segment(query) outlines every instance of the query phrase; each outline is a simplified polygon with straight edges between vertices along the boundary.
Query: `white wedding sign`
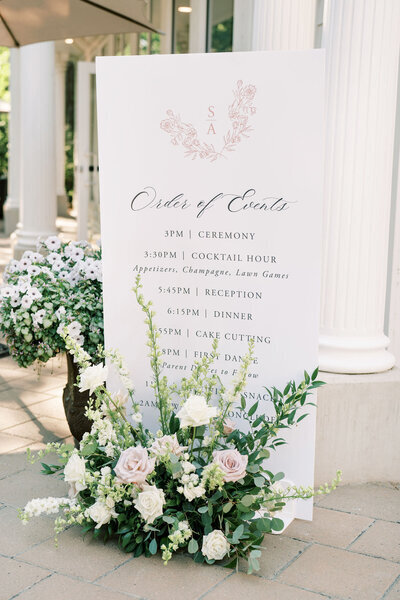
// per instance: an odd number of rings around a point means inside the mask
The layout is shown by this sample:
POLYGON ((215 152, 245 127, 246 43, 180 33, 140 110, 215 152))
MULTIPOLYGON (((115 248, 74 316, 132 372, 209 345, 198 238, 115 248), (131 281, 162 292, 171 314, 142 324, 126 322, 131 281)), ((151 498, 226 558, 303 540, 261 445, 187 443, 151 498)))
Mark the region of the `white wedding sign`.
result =
MULTIPOLYGON (((195 55, 107 57, 97 59, 97 73, 105 325, 106 345, 124 354, 147 422, 157 428, 143 316, 131 291, 137 273, 142 276, 144 297, 153 301, 161 337, 164 373, 173 381, 189 374, 192 363, 210 351, 213 339, 218 339, 220 355, 213 368, 227 384, 236 374, 251 337, 255 340, 255 360, 250 369, 246 394, 249 406, 259 399, 259 410, 273 418, 273 407, 265 387, 283 388, 289 379, 302 380, 304 368, 311 373, 317 365, 322 182, 323 80, 323 51, 265 52, 195 55)), ((313 485, 315 430, 314 412, 286 436, 290 443, 270 458, 271 469, 284 470, 286 478, 300 485, 313 485)), ((311 518, 312 503, 298 502, 296 517, 311 518)))

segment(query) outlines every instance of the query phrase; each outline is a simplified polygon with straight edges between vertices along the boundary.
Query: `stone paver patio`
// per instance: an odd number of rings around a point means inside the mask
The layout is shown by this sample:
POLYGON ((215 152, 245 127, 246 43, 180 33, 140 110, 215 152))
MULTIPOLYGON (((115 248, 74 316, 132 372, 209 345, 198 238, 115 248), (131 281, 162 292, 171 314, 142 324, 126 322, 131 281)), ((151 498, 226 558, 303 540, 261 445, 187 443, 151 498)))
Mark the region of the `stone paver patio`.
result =
POLYGON ((247 598, 274 600, 316 600, 326 598, 346 600, 395 600, 400 598, 400 487, 397 483, 339 487, 334 493, 317 501, 313 523, 294 521, 283 535, 265 537, 260 573, 251 576, 214 566, 209 567, 196 565, 186 556, 176 556, 166 568, 159 557, 134 559, 112 544, 104 545, 89 538, 83 539, 79 529, 71 529, 60 536, 58 549, 54 545, 53 519, 45 517, 35 519, 25 526, 17 519, 17 510, 33 497, 65 495, 65 484, 59 479, 42 475, 40 464, 31 465, 26 460, 26 448, 39 449, 48 441, 62 439, 71 441, 62 406, 62 389, 66 379, 64 364, 56 359, 53 365, 43 369, 40 379, 32 369, 20 370, 9 357, 0 360, 0 599, 28 600, 120 600, 131 598, 150 600, 233 600, 247 598))

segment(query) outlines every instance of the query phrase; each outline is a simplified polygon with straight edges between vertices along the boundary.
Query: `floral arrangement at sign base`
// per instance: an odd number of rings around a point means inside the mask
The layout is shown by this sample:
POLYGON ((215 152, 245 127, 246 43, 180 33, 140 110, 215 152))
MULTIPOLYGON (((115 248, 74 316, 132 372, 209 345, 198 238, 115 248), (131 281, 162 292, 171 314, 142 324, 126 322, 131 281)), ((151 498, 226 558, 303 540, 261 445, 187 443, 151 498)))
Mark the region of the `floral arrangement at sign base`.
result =
POLYGON ((307 499, 316 494, 328 493, 340 481, 340 471, 330 486, 326 485, 317 490, 293 486, 281 487, 282 473, 272 473, 268 468, 269 452, 285 442, 279 434, 282 429, 296 425, 306 416, 304 409, 311 404, 309 394, 323 383, 317 380, 318 369, 297 385, 291 380, 282 392, 274 388, 269 392, 277 414, 272 423, 262 414, 257 415, 258 402, 247 408, 243 393, 248 369, 253 359, 252 342, 230 389, 226 389, 210 370, 218 351, 215 343, 210 355, 195 363, 190 377, 182 379, 179 384, 170 385, 161 372, 162 357, 151 302, 146 303, 141 293, 141 284, 138 278, 134 290, 139 304, 146 315, 155 400, 157 404, 160 429, 154 434, 143 425, 140 409, 134 398, 133 387, 122 359, 117 352, 100 351, 100 355, 111 363, 93 365, 89 354, 65 331, 65 344, 80 368, 79 388, 93 395, 86 413, 92 424, 90 432, 85 434, 78 449, 62 444, 52 443, 30 460, 42 459, 48 452, 58 452, 60 465, 42 463, 45 474, 60 473, 69 487, 69 497, 32 499, 19 514, 25 523, 31 516, 62 512, 55 520, 56 535, 71 525, 79 525, 84 533, 91 532, 105 541, 115 536, 122 550, 133 553, 133 557, 153 555, 160 551, 166 564, 180 548, 192 555, 195 562, 211 564, 223 560, 224 566, 237 567, 239 557, 248 560, 248 573, 258 570, 264 534, 282 530, 284 525, 280 515, 286 503, 295 498, 307 499), (112 393, 104 387, 109 368, 117 368, 126 393, 112 393), (240 409, 248 431, 242 431, 227 417, 233 408, 240 409), (172 397, 178 397, 179 410, 174 413, 172 397), (132 404, 131 418, 127 417, 127 400, 132 404))
MULTIPOLYGON (((23 368, 35 363, 39 367, 61 352, 66 351, 63 333, 66 326, 70 336, 77 340, 84 350, 92 355, 96 353, 98 345, 103 343, 103 315, 102 290, 101 251, 84 241, 64 243, 57 236, 50 236, 46 240, 37 242, 37 252, 26 251, 20 260, 12 259, 5 269, 4 277, 5 285, 0 288, 0 330, 4 335, 13 359, 23 368)), ((71 360, 68 360, 68 382, 64 391, 63 400, 66 416, 72 433, 79 441, 84 432, 90 430, 91 424, 85 416, 84 411, 89 398, 88 394, 81 395, 74 386, 76 373, 71 360)))

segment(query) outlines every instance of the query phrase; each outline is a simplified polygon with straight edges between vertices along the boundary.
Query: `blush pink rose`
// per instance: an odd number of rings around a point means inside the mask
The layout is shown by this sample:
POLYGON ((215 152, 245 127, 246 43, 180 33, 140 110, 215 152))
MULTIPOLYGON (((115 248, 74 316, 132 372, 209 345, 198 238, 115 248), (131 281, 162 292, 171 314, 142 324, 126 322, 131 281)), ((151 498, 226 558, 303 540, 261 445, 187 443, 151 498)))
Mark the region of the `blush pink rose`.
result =
POLYGON ((226 450, 214 451, 213 454, 214 462, 220 467, 224 474, 224 482, 235 482, 245 477, 246 473, 246 469, 248 461, 248 457, 240 454, 236 449, 230 449, 226 450))
POLYGON ((224 435, 228 435, 234 431, 237 428, 235 422, 229 418, 225 418, 224 422, 223 423, 223 431, 224 435))
POLYGON ((155 458, 150 458, 146 449, 140 446, 136 447, 130 447, 122 452, 114 469, 117 476, 117 482, 129 484, 130 483, 134 483, 140 486, 144 484, 147 476, 155 469, 155 458))

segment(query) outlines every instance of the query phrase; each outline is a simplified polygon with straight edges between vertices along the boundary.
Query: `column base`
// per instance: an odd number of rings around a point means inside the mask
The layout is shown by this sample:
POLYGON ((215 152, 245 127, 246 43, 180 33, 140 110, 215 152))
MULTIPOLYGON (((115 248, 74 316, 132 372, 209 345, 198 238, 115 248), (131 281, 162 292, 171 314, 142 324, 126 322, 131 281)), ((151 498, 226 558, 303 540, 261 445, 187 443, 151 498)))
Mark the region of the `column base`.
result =
POLYGON ((351 374, 363 374, 384 372, 392 368, 395 364, 395 357, 387 349, 390 342, 388 337, 382 334, 381 336, 371 337, 341 337, 325 335, 321 335, 319 339, 319 367, 321 371, 336 373, 351 374))
POLYGON ((3 208, 4 216, 4 231, 6 236, 8 236, 16 230, 19 219, 19 206, 8 206, 8 202, 6 202, 3 208))
POLYGON ((29 232, 18 228, 15 232, 11 237, 12 241, 13 253, 14 258, 20 259, 23 253, 27 250, 31 250, 36 251, 38 238, 45 239, 50 236, 57 235, 57 230, 47 231, 29 232))

